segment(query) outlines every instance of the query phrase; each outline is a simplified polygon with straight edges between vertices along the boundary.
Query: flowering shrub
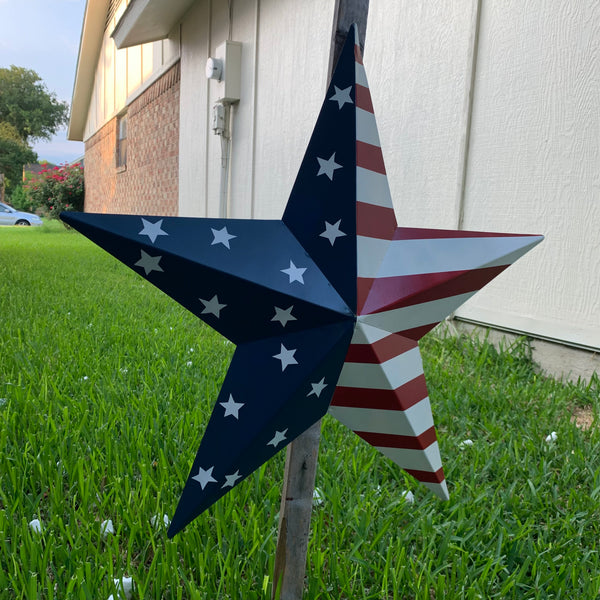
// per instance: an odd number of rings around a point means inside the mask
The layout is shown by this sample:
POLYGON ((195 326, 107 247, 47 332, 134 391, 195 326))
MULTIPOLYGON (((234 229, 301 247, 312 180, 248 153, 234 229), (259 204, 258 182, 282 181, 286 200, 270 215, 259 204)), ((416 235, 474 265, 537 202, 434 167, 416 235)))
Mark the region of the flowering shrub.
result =
POLYGON ((30 198, 32 207, 39 208, 50 218, 57 218, 62 211, 83 211, 84 199, 84 185, 83 168, 77 163, 72 165, 61 165, 50 168, 46 167, 39 173, 35 175, 23 186, 27 191, 30 198))

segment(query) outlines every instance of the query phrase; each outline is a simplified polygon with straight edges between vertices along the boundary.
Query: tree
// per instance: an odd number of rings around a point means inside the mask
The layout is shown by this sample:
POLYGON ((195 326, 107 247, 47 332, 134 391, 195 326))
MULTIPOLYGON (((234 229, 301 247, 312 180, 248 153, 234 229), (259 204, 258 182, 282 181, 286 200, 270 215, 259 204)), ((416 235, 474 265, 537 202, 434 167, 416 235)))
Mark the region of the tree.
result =
POLYGON ((68 104, 57 99, 55 94, 48 90, 37 73, 32 70, 12 65, 10 68, 0 68, 0 123, 7 123, 13 126, 21 140, 27 144, 36 139, 48 139, 57 132, 60 127, 68 123, 68 104))
POLYGON ((6 185, 6 189, 10 191, 11 187, 15 185, 21 180, 23 165, 37 160, 37 155, 20 137, 15 127, 8 123, 4 122, 0 122, 0 172, 4 177, 1 185, 6 185))

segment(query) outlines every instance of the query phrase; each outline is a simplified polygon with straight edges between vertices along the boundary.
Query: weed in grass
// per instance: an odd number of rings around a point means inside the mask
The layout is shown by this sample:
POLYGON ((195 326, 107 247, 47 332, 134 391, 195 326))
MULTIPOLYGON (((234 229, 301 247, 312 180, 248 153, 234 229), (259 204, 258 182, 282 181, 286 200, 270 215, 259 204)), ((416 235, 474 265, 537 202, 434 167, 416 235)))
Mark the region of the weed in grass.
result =
MULTIPOLYGON (((156 523, 173 512, 228 365, 234 347, 129 270, 77 234, 52 223, 38 229, 17 228, 0 230, 0 399, 0 587, 0 598, 91 599, 118 597, 114 581, 132 577, 133 598, 178 599, 270 599, 284 457, 282 453, 245 480, 172 541, 156 523), (37 533, 28 524, 36 518, 43 528, 37 533), (115 533, 103 535, 110 519, 115 533)), ((452 499, 444 504, 333 419, 324 419, 317 483, 323 502, 314 504, 305 597, 309 599, 597 598, 599 589, 600 434, 594 425, 585 431, 570 420, 576 408, 597 416, 600 386, 596 377, 588 384, 560 384, 537 373, 526 339, 498 351, 484 340, 429 335, 422 342, 424 362, 452 499), (557 439, 550 445, 543 440, 555 430, 557 439)))

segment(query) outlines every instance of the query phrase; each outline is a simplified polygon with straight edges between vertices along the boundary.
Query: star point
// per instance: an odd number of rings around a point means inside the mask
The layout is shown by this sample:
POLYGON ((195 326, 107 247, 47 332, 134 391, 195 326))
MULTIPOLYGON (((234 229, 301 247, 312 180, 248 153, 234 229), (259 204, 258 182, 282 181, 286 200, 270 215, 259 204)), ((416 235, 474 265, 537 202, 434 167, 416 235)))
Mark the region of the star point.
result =
POLYGON ((317 160, 319 164, 319 168, 317 176, 326 175, 332 182, 334 173, 335 170, 343 168, 342 165, 335 163, 335 151, 329 159, 324 159, 317 156, 317 160))
POLYGON ((325 230, 319 236, 328 239, 332 246, 333 246, 337 238, 348 235, 340 230, 341 219, 334 224, 330 224, 329 222, 325 221, 325 230))
POLYGON ((354 104, 350 97, 350 93, 352 89, 352 85, 344 89, 343 90, 334 85, 334 89, 335 91, 334 95, 329 98, 330 101, 336 101, 338 104, 338 108, 341 110, 345 103, 354 104))
POLYGON ((196 481, 200 484, 202 489, 204 490, 207 484, 210 483, 216 482, 217 480, 213 478, 212 474, 214 467, 214 465, 205 471, 201 466, 199 469, 198 474, 191 478, 196 481))
POLYGON ((158 236, 167 236, 168 234, 162 228, 163 219, 158 220, 157 222, 153 223, 147 220, 142 217, 143 229, 137 235, 145 235, 149 237, 150 241, 154 244, 158 236))
POLYGON ((278 431, 276 430, 273 438, 269 441, 267 445, 272 445, 276 447, 282 442, 286 439, 286 435, 288 430, 286 427, 286 429, 282 431, 278 431))
POLYGON ((244 405, 244 403, 235 402, 231 393, 227 402, 221 402, 220 404, 225 410, 224 417, 233 416, 237 420, 239 420, 239 411, 244 405))
POLYGON ((297 365, 298 363, 294 357, 296 349, 288 349, 281 343, 281 349, 279 354, 273 355, 273 357, 281 361, 282 373, 289 365, 297 365))
POLYGON ((318 399, 324 389, 328 384, 325 383, 325 378, 323 377, 320 382, 312 383, 310 384, 312 388, 311 391, 307 394, 307 398, 308 397, 314 394, 318 399))
POLYGON ((238 480, 242 478, 242 477, 239 473, 239 468, 236 472, 230 475, 226 475, 225 477, 226 481, 225 482, 222 486, 222 488, 231 487, 235 486, 238 480))
POLYGON ((200 314, 211 314, 217 317, 215 318, 220 318, 220 311, 228 305, 219 303, 216 293, 210 300, 206 300, 199 298, 200 302, 204 303, 204 308, 200 314))
POLYGON ((210 245, 222 244, 228 249, 230 249, 229 241, 237 237, 237 236, 228 233, 226 225, 222 229, 218 230, 211 228, 214 238, 210 245))
POLYGON ((292 315, 293 305, 288 308, 284 310, 284 309, 274 306, 275 314, 271 320, 272 321, 276 321, 280 323, 284 328, 289 321, 297 321, 296 317, 292 315))
POLYGON ((141 258, 136 262, 134 266, 142 267, 146 275, 153 271, 163 272, 163 269, 159 266, 159 262, 163 256, 152 256, 148 254, 143 250, 140 250, 141 254, 141 258))
POLYGON ((303 275, 307 269, 305 268, 297 267, 291 259, 290 261, 290 266, 286 269, 281 269, 281 271, 289 276, 289 283, 298 282, 304 285, 303 275))

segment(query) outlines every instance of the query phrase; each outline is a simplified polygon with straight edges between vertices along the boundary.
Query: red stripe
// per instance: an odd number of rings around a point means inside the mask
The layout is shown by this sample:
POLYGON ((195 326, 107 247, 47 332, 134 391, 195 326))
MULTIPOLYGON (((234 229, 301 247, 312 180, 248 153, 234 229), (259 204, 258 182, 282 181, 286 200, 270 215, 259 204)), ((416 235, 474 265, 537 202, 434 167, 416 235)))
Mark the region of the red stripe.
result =
POLYGON ((351 344, 346 355, 345 362, 380 364, 386 361, 410 350, 418 346, 414 341, 394 334, 391 334, 371 344, 351 344))
POLYGON ((362 306, 360 314, 371 314, 424 303, 480 290, 510 265, 502 265, 494 267, 438 273, 432 273, 380 278, 373 280, 366 300, 362 306))
POLYGON ((370 93, 369 88, 356 84, 355 87, 355 92, 356 106, 370 113, 374 113, 374 110, 370 93))
POLYGON ((362 314, 362 310, 365 303, 366 302, 373 283, 376 280, 372 278, 365 278, 357 277, 357 314, 362 314))
POLYGON ((442 483, 445 479, 444 475, 443 468, 440 469, 434 473, 425 471, 410 469, 403 469, 419 481, 431 483, 442 483))
POLYGON ((356 62, 357 62, 362 65, 363 64, 363 60, 361 51, 359 45, 355 44, 354 47, 354 54, 356 62))
POLYGON ((424 450, 437 441, 435 427, 432 427, 418 436, 411 436, 366 432, 356 431, 354 432, 374 447, 396 448, 420 450, 424 450))
POLYGON ((386 173, 381 148, 367 143, 356 140, 356 162, 357 166, 386 175, 386 173))
POLYGON ((408 228, 398 227, 393 238, 395 240, 430 239, 468 238, 491 237, 537 237, 530 234, 497 233, 455 230, 430 229, 412 228, 408 228))
POLYGON ((356 204, 357 229, 356 234, 362 236, 388 240, 392 239, 396 225, 395 213, 393 208, 377 206, 358 201, 356 204))
POLYGON ((423 373, 395 390, 382 390, 367 388, 336 387, 331 405, 335 406, 353 408, 366 408, 376 410, 407 410, 428 396, 425 378, 423 373))
POLYGON ((398 334, 409 338, 415 341, 418 341, 425 335, 439 324, 439 322, 433 323, 418 327, 397 332, 398 334))

